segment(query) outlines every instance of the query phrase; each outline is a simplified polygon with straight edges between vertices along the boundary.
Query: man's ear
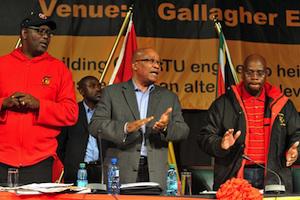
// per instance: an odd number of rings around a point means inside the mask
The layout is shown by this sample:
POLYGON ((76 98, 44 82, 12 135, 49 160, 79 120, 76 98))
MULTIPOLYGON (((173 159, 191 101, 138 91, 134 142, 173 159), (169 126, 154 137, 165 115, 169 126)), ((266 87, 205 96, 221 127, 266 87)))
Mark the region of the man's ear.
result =
POLYGON ((79 92, 81 95, 82 96, 84 97, 84 90, 81 88, 77 88, 79 92))
POLYGON ((132 63, 132 68, 135 72, 137 69, 137 67, 135 63, 133 65, 132 63))
POLYGON ((27 39, 28 31, 27 29, 23 28, 22 27, 21 34, 21 38, 25 40, 27 39))

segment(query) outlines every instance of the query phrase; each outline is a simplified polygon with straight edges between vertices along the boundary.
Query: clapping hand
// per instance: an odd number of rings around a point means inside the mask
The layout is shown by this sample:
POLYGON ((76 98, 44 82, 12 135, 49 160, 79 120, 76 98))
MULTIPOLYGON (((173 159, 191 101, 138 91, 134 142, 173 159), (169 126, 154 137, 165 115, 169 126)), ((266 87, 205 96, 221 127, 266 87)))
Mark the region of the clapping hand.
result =
POLYGON ((240 130, 238 131, 233 135, 234 131, 234 129, 228 129, 225 133, 222 139, 221 143, 221 147, 222 149, 227 150, 232 146, 233 146, 238 138, 241 134, 241 131, 240 130))
POLYGON ((166 129, 169 122, 169 118, 170 118, 169 116, 172 111, 172 109, 170 106, 161 116, 159 120, 160 121, 156 121, 153 127, 154 130, 158 131, 166 129))
POLYGON ((296 142, 291 146, 287 152, 286 157, 286 162, 287 160, 286 165, 288 167, 290 166, 297 160, 298 156, 298 151, 299 141, 296 142))
POLYGON ((134 121, 130 122, 128 122, 127 127, 126 129, 127 133, 131 133, 136 131, 140 129, 141 127, 149 122, 155 118, 152 116, 150 116, 150 117, 134 121))

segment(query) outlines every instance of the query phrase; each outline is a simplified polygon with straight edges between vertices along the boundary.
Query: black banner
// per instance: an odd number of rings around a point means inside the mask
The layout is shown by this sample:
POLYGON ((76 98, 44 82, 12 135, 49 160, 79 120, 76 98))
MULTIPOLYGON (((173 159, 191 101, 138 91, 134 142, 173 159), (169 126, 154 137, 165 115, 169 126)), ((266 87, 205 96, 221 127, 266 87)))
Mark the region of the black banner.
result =
POLYGON ((228 39, 256 42, 281 43, 291 44, 300 43, 300 4, 297 0, 287 1, 273 1, 269 0, 261 1, 217 1, 207 0, 203 1, 189 0, 184 1, 150 0, 138 0, 134 1, 130 0, 114 1, 88 0, 24 0, 20 1, 14 0, 2 0, 2 5, 0 9, 1 16, 0 21, 3 27, 0 31, 0 35, 14 35, 18 33, 19 24, 22 19, 32 11, 38 12, 41 11, 47 15, 53 17, 58 23, 57 35, 100 36, 105 36, 116 35, 120 28, 122 22, 130 5, 134 6, 134 18, 137 35, 144 37, 176 38, 195 39, 215 38, 216 34, 213 25, 213 16, 222 22, 224 32, 228 39))

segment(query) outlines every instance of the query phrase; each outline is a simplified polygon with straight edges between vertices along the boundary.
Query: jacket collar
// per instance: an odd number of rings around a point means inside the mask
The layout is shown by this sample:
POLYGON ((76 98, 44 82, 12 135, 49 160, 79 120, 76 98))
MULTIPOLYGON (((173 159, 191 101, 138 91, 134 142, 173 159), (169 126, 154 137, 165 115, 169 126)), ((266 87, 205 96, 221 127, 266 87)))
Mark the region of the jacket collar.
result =
MULTIPOLYGON (((268 82, 267 81, 264 85, 264 89, 266 96, 267 97, 271 98, 272 102, 276 102, 277 100, 283 96, 283 95, 280 90, 280 89, 272 85, 268 82)), ((244 83, 242 80, 242 82, 235 86, 236 85, 234 85, 230 87, 235 87, 238 92, 238 93, 241 97, 242 89, 243 86, 244 88, 244 83)))
POLYGON ((23 52, 21 48, 22 47, 20 47, 16 49, 10 54, 13 56, 18 59, 22 61, 27 61, 36 62, 47 59, 51 58, 51 56, 46 52, 39 56, 37 56, 33 58, 31 58, 31 59, 26 56, 23 52))

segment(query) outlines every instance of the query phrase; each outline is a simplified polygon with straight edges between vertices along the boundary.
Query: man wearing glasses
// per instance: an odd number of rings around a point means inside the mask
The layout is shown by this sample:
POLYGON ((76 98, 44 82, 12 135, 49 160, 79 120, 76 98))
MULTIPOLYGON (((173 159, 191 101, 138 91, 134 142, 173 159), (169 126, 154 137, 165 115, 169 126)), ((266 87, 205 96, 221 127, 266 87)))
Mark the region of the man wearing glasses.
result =
POLYGON ((0 183, 6 183, 8 167, 18 168, 19 172, 19 184, 26 184, 34 182, 51 182, 53 158, 56 157, 56 152, 57 144, 56 137, 59 133, 62 126, 72 125, 76 122, 78 115, 78 107, 76 102, 73 83, 71 73, 63 63, 46 52, 56 26, 55 22, 49 19, 44 14, 32 14, 22 21, 20 35, 22 46, 16 49, 7 55, 0 57, 0 162, 0 183))
POLYGON ((208 112, 208 124, 200 132, 198 136, 198 142, 201 148, 210 155, 215 157, 214 184, 214 190, 216 190, 228 179, 232 177, 244 178, 250 182, 256 188, 262 189, 267 185, 280 184, 276 172, 279 176, 287 192, 292 192, 292 179, 290 167, 297 159, 298 155, 300 135, 300 117, 292 102, 281 93, 279 89, 266 82, 266 60, 261 56, 256 54, 252 54, 245 59, 242 74, 243 82, 236 86, 232 86, 226 93, 213 102, 208 112), (270 170, 266 171, 257 164, 265 165, 270 170), (272 169, 275 173, 270 173, 272 169))
POLYGON ((161 69, 159 55, 151 48, 137 49, 133 56, 132 65, 132 70, 133 74, 132 79, 126 82, 109 86, 103 89, 100 100, 97 105, 89 127, 91 133, 101 138, 111 142, 111 146, 107 148, 104 163, 105 172, 112 157, 117 157, 119 161, 120 171, 120 183, 145 182, 151 181, 159 183, 164 190, 166 183, 166 177, 168 166, 168 141, 178 141, 187 138, 189 132, 189 128, 182 117, 181 108, 178 98, 175 94, 167 89, 154 84, 158 79, 161 69))

